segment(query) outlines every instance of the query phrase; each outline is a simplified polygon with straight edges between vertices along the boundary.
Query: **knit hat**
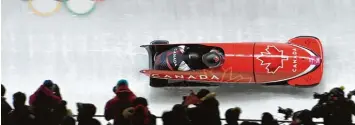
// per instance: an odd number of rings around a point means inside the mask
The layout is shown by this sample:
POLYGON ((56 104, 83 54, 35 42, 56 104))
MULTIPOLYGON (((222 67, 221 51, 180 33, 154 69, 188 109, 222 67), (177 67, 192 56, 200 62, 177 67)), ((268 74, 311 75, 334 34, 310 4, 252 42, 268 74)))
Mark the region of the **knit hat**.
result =
POLYGON ((43 83, 43 85, 49 89, 53 90, 53 89, 54 85, 53 87, 54 84, 52 80, 45 80, 43 83))
POLYGON ((52 80, 45 80, 43 83, 44 85, 53 84, 52 80))
POLYGON ((339 88, 341 87, 337 87, 332 89, 331 88, 330 93, 338 97, 343 97, 345 94, 343 90, 344 89, 339 88))
POLYGON ((118 81, 116 86, 120 86, 124 85, 128 86, 128 81, 124 79, 122 79, 118 81))

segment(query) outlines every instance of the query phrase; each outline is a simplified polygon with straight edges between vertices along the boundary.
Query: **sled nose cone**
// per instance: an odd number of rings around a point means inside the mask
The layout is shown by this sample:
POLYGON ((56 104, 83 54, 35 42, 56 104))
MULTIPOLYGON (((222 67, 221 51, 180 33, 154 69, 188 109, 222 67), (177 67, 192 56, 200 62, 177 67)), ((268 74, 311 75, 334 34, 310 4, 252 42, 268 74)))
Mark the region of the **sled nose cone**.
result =
POLYGON ((313 56, 309 58, 311 66, 312 65, 319 66, 321 63, 321 58, 317 56, 313 56))

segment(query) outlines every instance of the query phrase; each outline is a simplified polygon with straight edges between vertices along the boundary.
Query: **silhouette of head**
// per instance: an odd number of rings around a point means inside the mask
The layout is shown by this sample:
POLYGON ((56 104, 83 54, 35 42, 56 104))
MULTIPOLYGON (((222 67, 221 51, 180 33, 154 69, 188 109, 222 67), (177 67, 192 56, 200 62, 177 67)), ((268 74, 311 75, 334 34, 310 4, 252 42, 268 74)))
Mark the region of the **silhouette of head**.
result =
POLYGON ((15 108, 21 107, 25 105, 26 97, 27 96, 23 93, 21 92, 17 92, 13 94, 13 104, 15 108))
POLYGON ((274 121, 274 119, 273 115, 268 112, 264 112, 262 115, 262 122, 261 120, 262 124, 264 124, 262 123, 266 124, 270 123, 274 121))
POLYGON ((75 105, 77 105, 78 113, 78 121, 86 119, 91 118, 96 114, 96 110, 97 110, 95 105, 90 103, 80 103, 80 102, 75 105))

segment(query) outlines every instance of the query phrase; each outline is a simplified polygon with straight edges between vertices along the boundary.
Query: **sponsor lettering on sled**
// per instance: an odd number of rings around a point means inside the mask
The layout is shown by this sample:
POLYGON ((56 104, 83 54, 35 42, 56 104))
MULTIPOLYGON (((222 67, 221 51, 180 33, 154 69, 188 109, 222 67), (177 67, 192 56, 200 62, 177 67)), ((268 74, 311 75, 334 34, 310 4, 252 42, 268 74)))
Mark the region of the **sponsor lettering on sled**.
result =
POLYGON ((207 75, 168 75, 164 74, 166 75, 162 74, 151 74, 151 77, 156 78, 171 79, 181 79, 196 80, 219 80, 220 78, 215 75, 209 75, 211 76, 207 75))

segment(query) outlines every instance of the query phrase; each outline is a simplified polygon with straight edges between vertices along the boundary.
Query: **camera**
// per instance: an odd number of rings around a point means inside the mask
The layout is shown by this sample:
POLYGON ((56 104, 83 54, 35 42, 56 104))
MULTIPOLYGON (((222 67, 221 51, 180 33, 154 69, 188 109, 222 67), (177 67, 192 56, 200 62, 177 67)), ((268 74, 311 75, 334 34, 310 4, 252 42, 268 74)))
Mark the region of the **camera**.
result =
POLYGON ((323 99, 328 97, 329 95, 330 94, 326 92, 322 94, 320 94, 316 92, 313 94, 313 98, 316 99, 323 99))
POLYGON ((349 99, 353 98, 351 97, 355 95, 355 90, 352 90, 354 91, 350 91, 347 95, 347 98, 349 99))
POLYGON ((313 94, 313 98, 315 99, 319 99, 319 102, 318 103, 330 102, 333 101, 332 98, 333 94, 326 92, 321 94, 316 92, 313 94))
POLYGON ((293 112, 293 110, 289 108, 283 109, 285 108, 279 107, 278 112, 279 113, 286 115, 284 116, 285 120, 286 120, 292 116, 293 112))

